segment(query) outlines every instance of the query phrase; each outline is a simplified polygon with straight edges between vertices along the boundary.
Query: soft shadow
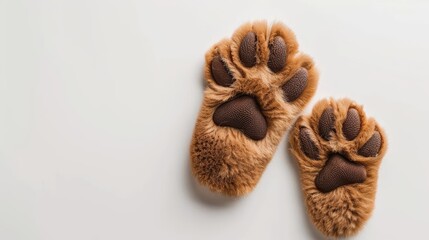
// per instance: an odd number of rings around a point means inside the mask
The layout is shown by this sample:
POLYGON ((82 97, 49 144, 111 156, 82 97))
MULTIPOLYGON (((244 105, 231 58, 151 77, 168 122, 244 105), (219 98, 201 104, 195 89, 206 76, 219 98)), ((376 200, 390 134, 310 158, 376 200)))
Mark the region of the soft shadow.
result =
POLYGON ((223 207, 230 206, 240 200, 240 198, 234 197, 225 196, 218 193, 211 192, 209 189, 199 184, 192 175, 191 171, 190 160, 190 154, 188 153, 186 157, 184 167, 185 165, 184 174, 185 174, 184 178, 186 182, 187 189, 189 193, 193 200, 200 203, 208 206, 217 207, 223 207))
POLYGON ((208 84, 207 85, 207 80, 205 78, 205 62, 204 62, 200 65, 202 65, 201 69, 203 70, 200 72, 201 86, 202 90, 204 91, 208 84))
MULTIPOLYGON (((304 195, 301 189, 301 188, 300 184, 297 184, 296 187, 296 192, 300 192, 295 196, 300 196, 300 205, 302 213, 307 216, 303 219, 305 219, 303 223, 304 224, 306 225, 313 239, 328 239, 323 236, 314 226, 311 222, 310 217, 307 214, 307 211, 304 200, 304 195)), ((287 159, 287 163, 290 167, 294 169, 293 174, 295 175, 296 179, 300 179, 298 166, 297 161, 293 155, 289 150, 291 147, 289 142, 287 142, 287 148, 285 148, 287 159)), ((288 132, 287 137, 288 140, 290 132, 288 132)), ((298 182, 300 183, 300 181, 296 181, 298 182)))

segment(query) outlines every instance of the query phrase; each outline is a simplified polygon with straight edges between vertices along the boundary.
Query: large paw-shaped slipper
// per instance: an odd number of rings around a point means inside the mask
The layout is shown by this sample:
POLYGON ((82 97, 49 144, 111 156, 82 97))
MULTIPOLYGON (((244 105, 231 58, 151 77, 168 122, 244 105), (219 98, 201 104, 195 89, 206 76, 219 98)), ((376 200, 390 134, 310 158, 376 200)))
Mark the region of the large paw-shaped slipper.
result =
POLYGON ((243 25, 236 31, 231 39, 223 40, 211 48, 206 55, 205 77, 208 85, 205 91, 203 103, 197 120, 191 145, 191 166, 193 174, 200 183, 208 187, 213 191, 235 196, 246 194, 254 188, 266 166, 271 159, 281 137, 314 94, 317 84, 318 77, 311 58, 298 52, 298 45, 292 32, 281 23, 276 23, 270 26, 263 22, 257 22, 243 25))
POLYGON ((301 182, 308 213, 316 227, 327 236, 338 237, 343 237, 352 235, 359 231, 372 212, 374 204, 379 166, 387 148, 387 141, 384 132, 374 119, 366 117, 361 106, 347 99, 336 101, 331 99, 318 102, 312 112, 311 116, 299 118, 291 132, 290 139, 291 150, 298 162, 301 178, 301 182))

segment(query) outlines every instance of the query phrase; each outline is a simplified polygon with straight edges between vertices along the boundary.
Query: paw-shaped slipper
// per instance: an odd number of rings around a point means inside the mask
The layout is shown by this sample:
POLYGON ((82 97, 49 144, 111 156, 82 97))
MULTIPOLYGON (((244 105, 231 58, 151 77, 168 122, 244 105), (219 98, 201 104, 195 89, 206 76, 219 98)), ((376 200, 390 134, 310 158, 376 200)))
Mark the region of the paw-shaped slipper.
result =
POLYGON ((298 52, 298 45, 292 32, 281 23, 276 23, 270 26, 263 22, 256 22, 243 25, 234 33, 231 39, 222 40, 211 48, 206 55, 205 76, 208 84, 204 94, 204 100, 197 120, 191 145, 191 163, 192 173, 200 183, 208 187, 213 191, 235 196, 239 196, 249 192, 254 188, 272 157, 281 137, 314 94, 317 86, 318 76, 311 58, 298 52))
POLYGON ((387 149, 387 140, 384 132, 374 119, 366 117, 361 106, 347 99, 337 101, 330 99, 318 102, 314 108, 311 115, 307 117, 300 117, 291 132, 290 139, 291 150, 298 162, 301 178, 301 182, 308 213, 316 227, 327 236, 336 237, 343 237, 353 235, 361 229, 373 210, 375 197, 379 165, 387 149))

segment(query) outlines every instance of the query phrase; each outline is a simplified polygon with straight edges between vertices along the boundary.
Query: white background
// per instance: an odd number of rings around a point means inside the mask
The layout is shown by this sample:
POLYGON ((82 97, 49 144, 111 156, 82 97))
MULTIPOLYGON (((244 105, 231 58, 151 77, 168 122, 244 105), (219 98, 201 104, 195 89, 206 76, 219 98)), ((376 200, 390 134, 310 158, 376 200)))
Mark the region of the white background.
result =
POLYGON ((26 239, 67 240, 103 239, 317 239, 321 237, 308 221, 303 203, 295 164, 288 155, 284 138, 256 189, 247 197, 237 200, 214 195, 195 185, 189 170, 189 147, 193 129, 203 95, 202 69, 206 50, 221 38, 229 37, 238 26, 249 20, 262 19, 283 21, 295 31, 303 51, 313 56, 321 75, 318 93, 305 111, 309 112, 316 101, 325 97, 349 97, 364 105, 368 115, 375 117, 387 132, 390 145, 380 170, 379 187, 373 216, 355 239, 425 239, 429 225, 429 161, 428 157, 429 111, 428 107, 429 83, 428 63, 429 47, 429 5, 427 1, 309 1, 291 2, 283 0, 259 1, 176 1, 0 0, 0 240, 26 239))

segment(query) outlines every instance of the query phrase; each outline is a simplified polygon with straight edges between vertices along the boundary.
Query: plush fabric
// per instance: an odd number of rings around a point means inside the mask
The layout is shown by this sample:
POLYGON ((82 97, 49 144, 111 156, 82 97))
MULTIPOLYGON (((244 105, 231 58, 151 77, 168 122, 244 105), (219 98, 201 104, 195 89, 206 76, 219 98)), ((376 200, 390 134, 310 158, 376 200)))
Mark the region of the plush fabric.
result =
MULTIPOLYGON (((374 207, 374 203, 377 185, 378 171, 381 162, 387 148, 387 139, 383 130, 373 118, 367 118, 361 106, 348 99, 335 100, 331 99, 325 99, 316 104, 310 116, 303 116, 298 119, 291 131, 290 138, 290 150, 296 158, 300 171, 300 178, 308 213, 315 226, 324 234, 331 237, 344 237, 356 234, 363 226, 370 216, 374 207), (315 184, 316 178, 325 165, 327 161, 333 154, 340 154, 352 162, 364 166, 366 173, 366 179, 361 183, 344 185, 326 193, 321 192, 315 184), (323 113, 328 108, 332 108, 334 118, 333 129, 327 138, 326 124, 331 120, 327 120, 323 113), (360 129, 356 137, 350 140, 345 136, 344 132, 350 132, 350 128, 360 129), (358 120, 351 124, 349 119, 356 118, 356 114, 348 109, 356 109, 360 122, 360 126, 355 124, 358 120), (300 136, 302 130, 309 134, 304 138, 300 136), (302 150, 309 149, 310 155, 302 150), (342 128, 346 123, 351 126, 342 128), (317 149, 311 149, 312 143, 317 149), (314 156, 315 152, 318 156, 314 156)), ((348 175, 347 172, 341 174, 348 175)))
MULTIPOLYGON (((311 58, 298 52, 298 44, 292 31, 281 23, 275 23, 270 26, 263 21, 245 24, 236 30, 231 39, 225 39, 214 45, 206 54, 205 75, 208 84, 204 93, 204 98, 196 124, 191 145, 191 163, 192 173, 199 182, 214 191, 233 196, 241 196, 251 191, 258 182, 264 170, 271 159, 281 138, 315 93, 318 80, 318 75, 311 58), (216 125, 213 120, 213 114, 218 106, 238 95, 252 95, 257 101, 267 123, 267 131, 265 137, 260 140, 253 140, 246 136, 238 129, 216 125), (293 101, 289 102, 285 98, 285 91, 281 87, 296 74, 301 68, 305 68, 307 72, 307 84, 300 96, 293 101), (254 66, 246 67, 240 59, 240 47, 243 39, 249 32, 253 32, 257 40, 255 44, 256 61, 254 66), (283 61, 276 61, 276 74, 267 66, 273 41, 278 36, 282 37, 287 49, 286 54, 277 54, 286 57, 286 66, 278 70, 283 61), (217 84, 212 75, 211 64, 219 55, 229 72, 233 77, 233 83, 229 86, 230 81, 228 79, 226 86, 221 86, 217 84)), ((247 65, 253 65, 252 59, 247 57, 247 65)), ((280 45, 276 42, 275 46, 277 52, 280 45)), ((246 44, 251 44, 252 40, 246 40, 246 44)), ((248 49, 247 45, 241 49, 248 49)), ((218 61, 215 67, 219 67, 218 61)))

